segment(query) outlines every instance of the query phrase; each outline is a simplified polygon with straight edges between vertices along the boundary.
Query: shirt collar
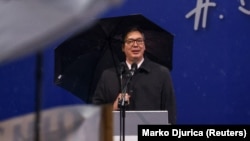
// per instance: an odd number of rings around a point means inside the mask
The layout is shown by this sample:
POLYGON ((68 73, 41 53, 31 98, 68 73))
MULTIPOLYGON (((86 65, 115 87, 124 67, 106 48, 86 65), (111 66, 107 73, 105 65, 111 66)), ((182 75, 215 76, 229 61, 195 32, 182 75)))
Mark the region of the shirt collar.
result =
MULTIPOLYGON (((142 64, 144 60, 144 58, 137 64, 137 68, 141 68, 140 67, 142 64)), ((129 71, 131 68, 131 64, 129 64, 126 60, 127 67, 128 65, 129 71)))

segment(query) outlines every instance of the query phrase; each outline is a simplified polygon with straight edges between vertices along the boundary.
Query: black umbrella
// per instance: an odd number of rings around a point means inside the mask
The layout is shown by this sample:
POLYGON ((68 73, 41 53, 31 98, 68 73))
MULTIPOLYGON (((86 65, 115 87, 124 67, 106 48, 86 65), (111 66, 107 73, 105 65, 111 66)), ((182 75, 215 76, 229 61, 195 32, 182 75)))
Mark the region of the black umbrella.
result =
POLYGON ((124 31, 127 27, 134 26, 138 26, 144 30, 146 47, 145 55, 150 59, 169 68, 172 71, 172 61, 173 35, 148 19, 139 13, 138 15, 121 16, 119 17, 104 18, 99 20, 93 25, 86 30, 68 39, 60 45, 55 49, 55 83, 65 89, 69 91, 86 102, 90 102, 90 99, 96 86, 96 84, 103 70, 110 67, 114 67, 118 68, 119 63, 125 60, 125 57, 121 49, 122 44, 122 40, 121 38, 124 31))

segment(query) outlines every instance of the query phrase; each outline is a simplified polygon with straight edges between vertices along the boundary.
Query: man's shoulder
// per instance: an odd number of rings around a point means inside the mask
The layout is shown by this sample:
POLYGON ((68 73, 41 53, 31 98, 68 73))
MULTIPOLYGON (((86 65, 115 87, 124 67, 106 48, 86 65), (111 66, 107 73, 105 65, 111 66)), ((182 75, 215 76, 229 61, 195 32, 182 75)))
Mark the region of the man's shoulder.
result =
POLYGON ((169 69, 167 67, 155 62, 148 59, 145 61, 146 66, 150 68, 151 70, 163 72, 169 72, 169 69))

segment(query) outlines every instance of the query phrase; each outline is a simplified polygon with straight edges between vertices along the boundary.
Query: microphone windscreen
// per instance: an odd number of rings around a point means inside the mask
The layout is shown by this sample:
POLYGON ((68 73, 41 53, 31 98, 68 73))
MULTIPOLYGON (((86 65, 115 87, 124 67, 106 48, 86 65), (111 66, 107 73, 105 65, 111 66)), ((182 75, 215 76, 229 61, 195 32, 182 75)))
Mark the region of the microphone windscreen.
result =
POLYGON ((124 63, 126 62, 121 62, 119 67, 119 71, 120 75, 124 72, 126 64, 124 63))
POLYGON ((131 71, 133 71, 133 72, 137 70, 137 64, 135 63, 134 62, 131 66, 131 71))
POLYGON ((137 69, 137 65, 138 64, 134 63, 131 65, 131 69, 130 72, 132 76, 133 76, 137 69))

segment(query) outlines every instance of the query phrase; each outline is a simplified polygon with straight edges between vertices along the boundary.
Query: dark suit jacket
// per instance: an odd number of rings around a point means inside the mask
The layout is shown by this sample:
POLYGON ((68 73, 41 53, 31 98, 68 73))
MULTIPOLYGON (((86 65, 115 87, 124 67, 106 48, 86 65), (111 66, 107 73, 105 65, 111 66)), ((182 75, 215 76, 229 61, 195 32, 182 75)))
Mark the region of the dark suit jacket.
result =
MULTIPOLYGON (((174 91, 170 74, 169 70, 167 68, 149 60, 149 59, 145 58, 145 59, 141 66, 140 66, 132 77, 128 86, 127 92, 131 95, 130 99, 130 103, 126 110, 168 110, 170 124, 176 124, 176 107, 174 91)), ((97 85, 95 93, 93 97, 93 104, 104 104, 113 103, 117 97, 120 92, 121 94, 120 80, 119 73, 118 75, 115 68, 111 68, 104 71, 97 85)), ((123 75, 123 78, 127 78, 126 75, 123 75)), ((122 80, 126 83, 126 79, 122 80)), ((126 70, 128 69, 126 65, 126 70)), ((125 85, 123 82, 123 87, 125 85)))

